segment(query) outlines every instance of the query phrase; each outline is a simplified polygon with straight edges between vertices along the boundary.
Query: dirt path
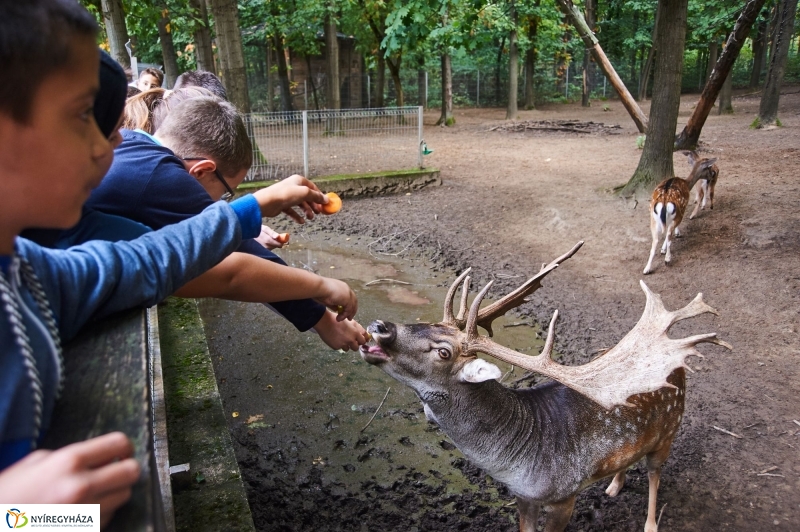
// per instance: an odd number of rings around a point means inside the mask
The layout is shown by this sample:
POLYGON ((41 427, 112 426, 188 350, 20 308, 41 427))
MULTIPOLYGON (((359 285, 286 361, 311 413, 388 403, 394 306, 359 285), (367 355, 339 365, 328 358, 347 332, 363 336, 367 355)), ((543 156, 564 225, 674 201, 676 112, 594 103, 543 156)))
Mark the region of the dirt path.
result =
MULTIPOLYGON (((675 327, 674 335, 714 331, 735 347, 731 353, 715 346, 701 347, 707 358, 689 362, 696 371, 689 379, 686 416, 663 475, 659 504, 667 504, 662 523, 663 530, 797 530, 800 513, 800 425, 798 354, 800 254, 800 87, 786 87, 779 115, 785 127, 765 132, 747 128, 758 110, 758 96, 734 97, 735 116, 710 116, 703 133, 701 155, 719 157, 720 174, 714 209, 685 224, 685 235, 673 245, 673 265, 660 264, 645 282, 662 297, 668 309, 683 306, 702 290, 707 302, 719 311, 719 317, 700 317, 675 327), (714 429, 714 425, 741 435, 741 440, 714 429), (775 466, 766 477, 757 474, 775 466)), ((580 253, 552 275, 523 312, 544 322, 556 307, 560 310, 558 346, 570 362, 585 362, 601 349, 612 345, 633 326, 643 309, 644 297, 638 285, 650 249, 647 204, 616 198, 607 190, 626 181, 638 164, 637 132, 619 102, 597 102, 588 110, 576 105, 558 105, 521 113, 520 120, 578 119, 622 125, 620 134, 581 134, 558 132, 504 133, 487 129, 502 122, 504 110, 456 110, 457 126, 447 129, 435 127, 436 113, 425 114, 425 139, 435 152, 426 163, 442 168, 443 187, 405 196, 352 200, 343 214, 322 222, 338 232, 381 236, 408 229, 397 244, 425 247, 441 265, 459 269, 471 264, 483 282, 494 272, 528 275, 579 240, 587 241, 580 253)), ((613 514, 614 502, 593 486, 582 495, 569 530, 622 530, 627 516, 613 514), (603 505, 606 525, 579 520, 582 511, 603 505)), ((686 122, 697 95, 682 98, 679 128, 686 122)), ((676 154, 676 174, 685 177, 690 171, 683 155, 676 154)), ((645 498, 646 482, 634 481, 632 488, 645 498)), ((513 286, 505 280, 494 294, 513 286)))

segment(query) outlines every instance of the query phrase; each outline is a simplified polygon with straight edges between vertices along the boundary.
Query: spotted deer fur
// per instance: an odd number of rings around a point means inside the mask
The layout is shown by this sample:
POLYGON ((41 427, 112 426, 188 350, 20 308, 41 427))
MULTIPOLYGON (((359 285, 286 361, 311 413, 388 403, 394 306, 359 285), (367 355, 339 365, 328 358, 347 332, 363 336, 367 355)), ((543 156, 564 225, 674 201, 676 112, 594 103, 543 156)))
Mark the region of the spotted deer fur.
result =
MULTIPOLYGON (((696 188, 695 207, 688 219, 694 219, 700 209, 704 209, 708 202, 709 208, 713 210, 714 191, 717 180, 719 176, 719 168, 715 163, 704 169, 698 179, 698 183, 696 188)), ((687 161, 689 166, 693 167, 698 163, 702 163, 708 160, 699 157, 697 153, 693 151, 683 151, 682 153, 687 156, 687 161)))
POLYGON ((658 184, 652 194, 650 204, 650 224, 652 243, 649 258, 643 273, 647 275, 653 271, 653 262, 659 238, 663 232, 665 236, 661 249, 661 254, 665 254, 665 263, 669 264, 671 260, 671 247, 673 236, 680 236, 680 227, 689 199, 691 190, 700 179, 707 175, 711 168, 715 166, 716 158, 697 161, 693 166, 689 177, 685 179, 677 177, 669 178, 658 184))

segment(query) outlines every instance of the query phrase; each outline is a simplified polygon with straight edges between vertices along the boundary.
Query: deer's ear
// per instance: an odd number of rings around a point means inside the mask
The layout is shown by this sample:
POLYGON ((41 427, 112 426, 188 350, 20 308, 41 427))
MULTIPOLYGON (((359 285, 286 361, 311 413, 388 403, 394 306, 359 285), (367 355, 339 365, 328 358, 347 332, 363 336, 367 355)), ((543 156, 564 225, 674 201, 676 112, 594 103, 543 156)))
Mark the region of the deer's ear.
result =
POLYGON ((494 379, 498 379, 503 375, 497 366, 477 357, 476 359, 466 364, 460 371, 457 378, 462 382, 467 382, 478 383, 494 379))

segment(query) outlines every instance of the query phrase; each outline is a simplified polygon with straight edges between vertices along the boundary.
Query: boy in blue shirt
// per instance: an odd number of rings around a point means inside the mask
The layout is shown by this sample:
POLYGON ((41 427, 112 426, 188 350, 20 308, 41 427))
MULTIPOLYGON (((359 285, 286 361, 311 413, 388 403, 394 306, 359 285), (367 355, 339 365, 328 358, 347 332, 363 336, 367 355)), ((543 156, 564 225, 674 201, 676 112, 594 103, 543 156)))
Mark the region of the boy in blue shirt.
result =
MULTIPOLYGON (((124 217, 156 229, 181 221, 198 213, 236 187, 244 178, 252 161, 250 142, 244 124, 232 104, 212 96, 201 96, 183 101, 171 109, 154 135, 141 131, 122 130, 122 143, 115 151, 114 161, 104 180, 91 194, 86 206, 101 212, 124 217)), ((272 263, 286 265, 279 257, 253 239, 242 242, 237 251, 260 258, 245 267, 237 266, 230 269, 230 276, 217 267, 218 281, 211 280, 208 275, 188 285, 176 294, 183 297, 216 297, 241 301, 258 302, 279 301, 273 297, 281 285, 271 281, 279 270, 272 263)), ((355 350, 366 341, 365 331, 357 322, 340 318, 312 299, 293 299, 270 304, 301 332, 313 327, 324 342, 334 349, 355 350)))
POLYGON ((77 222, 88 194, 97 186, 111 163, 113 148, 95 122, 92 110, 98 83, 97 27, 93 17, 73 0, 0 0, 0 111, 0 387, 0 501, 23 503, 100 503, 102 524, 109 521, 114 511, 130 497, 130 486, 138 479, 139 465, 133 460, 131 443, 122 433, 113 433, 53 451, 32 451, 48 426, 62 377, 60 337, 73 335, 90 317, 102 317, 129 307, 152 305, 221 260, 244 239, 260 234, 261 216, 274 216, 300 206, 310 219, 327 200, 310 182, 300 179, 288 180, 227 205, 219 201, 194 218, 126 243, 94 242, 65 251, 44 249, 16 235, 28 227, 68 228, 77 222))

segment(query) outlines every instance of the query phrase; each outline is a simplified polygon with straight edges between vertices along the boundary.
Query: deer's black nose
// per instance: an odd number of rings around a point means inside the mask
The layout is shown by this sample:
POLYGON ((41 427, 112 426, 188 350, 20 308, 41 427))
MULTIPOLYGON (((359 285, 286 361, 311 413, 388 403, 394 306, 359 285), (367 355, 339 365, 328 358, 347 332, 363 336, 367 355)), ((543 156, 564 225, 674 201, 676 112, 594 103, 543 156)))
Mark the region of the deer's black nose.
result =
POLYGON ((396 327, 392 323, 381 320, 375 320, 367 329, 373 336, 379 344, 384 345, 392 343, 396 337, 396 327))

